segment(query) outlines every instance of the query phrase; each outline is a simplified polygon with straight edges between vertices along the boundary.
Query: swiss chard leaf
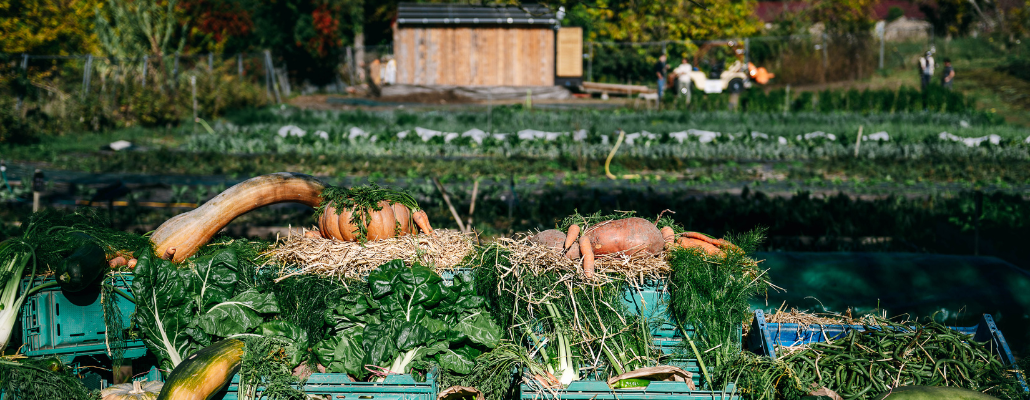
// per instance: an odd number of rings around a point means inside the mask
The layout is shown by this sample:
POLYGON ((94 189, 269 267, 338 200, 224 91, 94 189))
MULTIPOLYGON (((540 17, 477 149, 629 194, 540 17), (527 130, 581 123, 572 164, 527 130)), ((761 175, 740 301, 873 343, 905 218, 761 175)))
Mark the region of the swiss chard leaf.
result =
POLYGON ((196 260, 193 272, 196 278, 191 281, 191 290, 195 295, 199 308, 206 308, 214 304, 225 302, 234 295, 239 278, 237 270, 238 261, 234 251, 226 249, 213 254, 208 258, 196 260))
MULTIPOLYGON (((319 363, 325 366, 329 366, 333 363, 335 355, 335 350, 341 340, 341 336, 335 336, 324 339, 315 346, 313 350, 319 363)), ((332 372, 343 372, 341 371, 329 371, 332 372)))
POLYGON ((436 356, 436 360, 441 367, 459 374, 466 375, 472 372, 475 365, 474 357, 469 357, 465 354, 449 349, 442 352, 436 356))
POLYGON ((248 332, 262 323, 265 320, 252 309, 241 303, 231 302, 226 302, 215 305, 197 320, 197 325, 207 333, 214 336, 227 337, 236 334, 248 332))
POLYGON ((461 318, 454 329, 462 333, 472 341, 486 346, 492 348, 499 346, 502 332, 500 328, 487 311, 479 311, 461 318))
POLYGON ((291 322, 280 320, 276 320, 262 323, 258 328, 257 333, 265 337, 271 337, 285 340, 292 343, 303 343, 307 342, 307 333, 291 322))
POLYGON ((259 313, 279 313, 278 303, 273 293, 261 293, 255 289, 251 288, 233 297, 229 302, 239 303, 250 308, 259 313))
POLYGON ((402 352, 411 350, 417 347, 425 344, 431 340, 433 336, 431 331, 425 327, 421 321, 408 321, 400 325, 396 338, 398 350, 402 352))
POLYGON ((363 342, 363 331, 360 329, 352 329, 342 332, 338 337, 340 340, 334 351, 334 363, 338 363, 342 370, 353 377, 360 379, 367 375, 367 370, 364 368, 365 352, 362 346, 363 342))
POLYGON ((366 354, 365 361, 366 364, 382 365, 387 361, 393 359, 398 352, 397 343, 397 329, 395 321, 385 321, 379 324, 369 325, 365 327, 362 343, 362 346, 366 354))

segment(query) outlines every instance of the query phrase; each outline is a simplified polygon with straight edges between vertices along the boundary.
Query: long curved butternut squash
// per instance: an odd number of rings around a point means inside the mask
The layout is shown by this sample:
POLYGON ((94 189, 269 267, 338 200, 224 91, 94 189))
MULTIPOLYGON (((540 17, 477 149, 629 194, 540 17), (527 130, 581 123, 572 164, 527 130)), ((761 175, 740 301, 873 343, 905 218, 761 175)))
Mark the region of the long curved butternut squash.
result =
POLYGON ((157 228, 151 237, 156 253, 175 262, 180 262, 192 255, 203 245, 235 218, 254 209, 281 202, 296 202, 316 208, 321 201, 321 194, 326 185, 314 177, 304 174, 283 172, 254 177, 231 187, 196 209, 173 217, 157 228))

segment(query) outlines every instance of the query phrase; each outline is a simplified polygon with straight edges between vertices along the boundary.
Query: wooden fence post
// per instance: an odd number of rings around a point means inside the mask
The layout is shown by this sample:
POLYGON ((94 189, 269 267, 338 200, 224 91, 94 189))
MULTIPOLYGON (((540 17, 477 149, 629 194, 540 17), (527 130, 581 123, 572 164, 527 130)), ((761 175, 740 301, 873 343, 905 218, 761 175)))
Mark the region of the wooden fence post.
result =
POLYGON ((89 89, 91 78, 91 70, 93 59, 93 55, 88 55, 85 64, 84 69, 84 73, 82 89, 81 98, 85 99, 89 89))
POLYGON ((196 88, 196 77, 194 74, 190 79, 192 91, 193 118, 192 130, 194 135, 196 132, 196 125, 198 116, 197 111, 198 105, 197 101, 196 88))

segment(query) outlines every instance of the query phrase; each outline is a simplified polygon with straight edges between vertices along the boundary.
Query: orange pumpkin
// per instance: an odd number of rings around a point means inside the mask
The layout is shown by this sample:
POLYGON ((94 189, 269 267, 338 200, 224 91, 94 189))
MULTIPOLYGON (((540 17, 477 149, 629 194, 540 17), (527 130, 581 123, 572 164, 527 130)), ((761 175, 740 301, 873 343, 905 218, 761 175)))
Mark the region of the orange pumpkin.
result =
POLYGON ((364 235, 364 240, 373 241, 416 233, 416 225, 427 233, 433 233, 423 210, 413 213, 408 207, 398 203, 390 203, 384 200, 377 203, 381 210, 368 209, 358 213, 357 222, 361 225, 355 224, 354 211, 351 207, 341 211, 330 205, 326 205, 318 222, 320 234, 324 237, 344 241, 359 241, 364 235), (361 234, 362 229, 366 234, 361 234))

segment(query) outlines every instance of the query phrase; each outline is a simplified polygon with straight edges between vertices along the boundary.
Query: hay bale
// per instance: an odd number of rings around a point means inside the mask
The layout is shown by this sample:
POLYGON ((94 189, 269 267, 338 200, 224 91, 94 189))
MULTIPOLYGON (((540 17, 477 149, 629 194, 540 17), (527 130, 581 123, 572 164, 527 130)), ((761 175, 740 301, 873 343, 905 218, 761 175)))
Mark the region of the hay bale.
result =
POLYGON ((434 235, 416 234, 367 242, 363 244, 356 242, 347 242, 317 237, 308 237, 306 231, 296 235, 292 234, 279 240, 269 252, 270 258, 280 266, 280 276, 277 281, 293 275, 308 274, 340 279, 360 279, 380 265, 395 259, 402 259, 409 265, 416 262, 434 269, 438 272, 455 268, 473 251, 476 238, 473 234, 464 234, 454 230, 440 229, 434 231, 434 235))

